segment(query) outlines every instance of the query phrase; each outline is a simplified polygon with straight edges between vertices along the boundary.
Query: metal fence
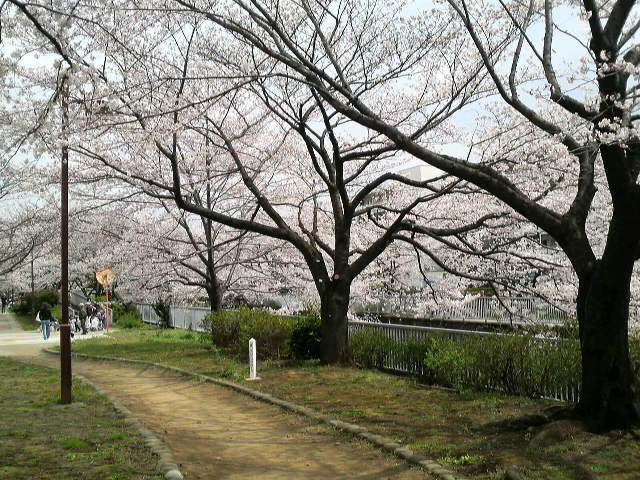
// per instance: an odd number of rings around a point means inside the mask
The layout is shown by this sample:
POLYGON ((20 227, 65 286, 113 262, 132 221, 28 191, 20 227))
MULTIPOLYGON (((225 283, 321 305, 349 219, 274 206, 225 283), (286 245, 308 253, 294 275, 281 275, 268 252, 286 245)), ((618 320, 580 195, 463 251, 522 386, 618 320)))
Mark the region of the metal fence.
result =
POLYGON ((571 318, 571 314, 536 297, 511 297, 479 296, 457 304, 420 307, 416 299, 411 297, 391 298, 381 298, 376 302, 364 304, 360 302, 354 302, 353 309, 357 314, 374 313, 400 317, 405 316, 421 319, 508 324, 524 324, 528 323, 547 324, 560 324, 571 318))
MULTIPOLYGON (((504 334, 488 332, 402 325, 357 321, 349 321, 348 330, 350 337, 359 332, 370 330, 378 332, 399 343, 405 343, 422 340, 435 335, 455 340, 470 336, 504 336, 504 334)), ((409 361, 400 352, 387 351, 382 358, 382 367, 387 371, 424 377, 430 374, 422 361, 409 361)), ((579 398, 580 386, 576 379, 574 383, 540 393, 543 398, 565 401, 577 402, 579 398)), ((469 370, 463 374, 466 378, 470 379, 479 375, 478 371, 469 370)), ((540 342, 546 342, 550 343, 564 340, 548 339, 540 339, 540 342)), ((498 390, 490 385, 486 385, 488 390, 498 390)))
POLYGON ((500 323, 524 323, 532 322, 546 324, 553 324, 562 323, 569 319, 570 315, 565 311, 538 298, 532 297, 507 297, 499 298, 494 296, 486 297, 475 297, 461 306, 441 307, 427 311, 433 318, 457 320, 472 319, 486 321, 494 321, 500 323))
MULTIPOLYGON (((196 331, 205 331, 202 327, 202 321, 210 312, 210 308, 199 307, 177 306, 170 306, 170 312, 169 327, 185 329, 190 329, 196 331)), ((135 304, 142 317, 143 322, 156 325, 160 323, 160 318, 155 311, 152 304, 135 304)))

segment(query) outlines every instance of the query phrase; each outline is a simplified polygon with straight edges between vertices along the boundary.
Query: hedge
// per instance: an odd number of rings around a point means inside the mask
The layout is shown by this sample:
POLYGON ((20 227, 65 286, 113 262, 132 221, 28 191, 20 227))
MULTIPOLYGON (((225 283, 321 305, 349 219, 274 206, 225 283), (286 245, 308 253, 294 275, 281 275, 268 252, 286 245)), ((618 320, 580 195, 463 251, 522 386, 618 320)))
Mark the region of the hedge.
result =
MULTIPOLYGON (((501 392, 530 397, 550 397, 559 392, 577 388, 581 377, 580 347, 577 339, 544 339, 531 334, 489 335, 462 335, 453 339, 437 334, 422 339, 400 343, 376 329, 364 329, 351 335, 350 344, 354 362, 364 367, 387 368, 392 366, 420 376, 427 382, 444 386, 501 392)), ((640 338, 630 337, 630 351, 636 370, 640 372, 640 338)))
POLYGON ((203 326, 207 332, 211 333, 214 344, 219 347, 226 348, 239 355, 246 355, 248 351, 248 343, 251 338, 255 338, 257 345, 257 354, 259 358, 281 359, 289 356, 289 339, 294 329, 295 322, 294 318, 276 315, 266 310, 242 307, 234 310, 225 310, 209 314, 203 321, 203 326))
POLYGON ((248 353, 248 343, 251 338, 256 339, 258 357, 262 359, 277 359, 294 358, 300 360, 319 358, 320 332, 320 320, 319 315, 312 313, 298 317, 283 316, 264 309, 251 309, 244 306, 236 309, 213 312, 203 319, 202 326, 211 335, 213 343, 218 347, 225 348, 233 353, 244 356, 248 353))
POLYGON ((141 328, 144 326, 140 313, 136 310, 130 310, 118 315, 116 323, 118 328, 128 329, 141 328))
POLYGON ((40 310, 43 303, 47 303, 51 306, 54 306, 58 304, 60 298, 57 290, 38 290, 38 291, 26 293, 12 306, 12 310, 17 313, 23 315, 29 315, 33 312, 40 310))

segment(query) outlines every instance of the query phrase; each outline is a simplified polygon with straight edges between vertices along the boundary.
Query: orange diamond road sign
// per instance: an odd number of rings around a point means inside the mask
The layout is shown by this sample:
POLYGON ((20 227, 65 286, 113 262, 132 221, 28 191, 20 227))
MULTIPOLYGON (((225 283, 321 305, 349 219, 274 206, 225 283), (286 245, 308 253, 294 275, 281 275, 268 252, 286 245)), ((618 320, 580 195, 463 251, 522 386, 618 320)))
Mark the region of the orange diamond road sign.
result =
POLYGON ((110 285, 113 281, 114 277, 113 272, 109 269, 105 269, 96 273, 96 278, 99 283, 104 286, 106 286, 110 285))

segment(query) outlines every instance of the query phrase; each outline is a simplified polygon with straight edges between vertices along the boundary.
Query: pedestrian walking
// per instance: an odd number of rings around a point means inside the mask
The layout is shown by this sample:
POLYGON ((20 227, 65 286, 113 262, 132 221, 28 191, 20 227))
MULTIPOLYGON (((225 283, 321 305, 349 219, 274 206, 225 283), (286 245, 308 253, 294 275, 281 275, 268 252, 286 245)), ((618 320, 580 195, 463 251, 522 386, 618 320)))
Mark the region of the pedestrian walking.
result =
POLYGON ((79 315, 80 325, 82 332, 83 335, 87 333, 87 321, 88 315, 87 308, 85 303, 81 303, 80 306, 79 311, 79 315))
POLYGON ((76 333, 81 334, 79 333, 84 333, 84 330, 82 321, 78 315, 77 314, 74 318, 74 328, 76 333))
POLYGON ((6 308, 8 304, 10 299, 8 295, 2 294, 1 296, 0 294, 0 299, 2 312, 4 315, 5 311, 5 307, 6 308))
POLYGON ((38 316, 41 326, 44 340, 48 340, 50 333, 51 324, 54 320, 49 304, 43 303, 38 313, 38 316))

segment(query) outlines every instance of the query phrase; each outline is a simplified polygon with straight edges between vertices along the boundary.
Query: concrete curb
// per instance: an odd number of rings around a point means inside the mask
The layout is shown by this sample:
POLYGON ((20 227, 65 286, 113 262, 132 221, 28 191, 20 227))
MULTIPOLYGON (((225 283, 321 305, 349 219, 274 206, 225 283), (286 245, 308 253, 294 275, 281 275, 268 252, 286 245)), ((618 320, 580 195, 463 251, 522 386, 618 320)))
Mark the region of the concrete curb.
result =
MULTIPOLYGON (((134 428, 143 436, 145 443, 159 458, 157 465, 162 472, 167 480, 182 480, 185 478, 174 460, 170 451, 159 437, 158 437, 139 420, 116 398, 82 375, 78 374, 72 374, 77 378, 98 392, 106 397, 113 406, 115 410, 125 417, 125 423, 134 428)), ((59 355, 59 352, 48 349, 43 349, 46 353, 59 355)), ((71 354, 77 356, 82 354, 71 354)))
MULTIPOLYGON (((375 434, 355 424, 347 423, 309 408, 276 398, 271 395, 228 381, 214 378, 163 364, 149 361, 93 355, 72 352, 72 356, 97 360, 114 361, 133 364, 150 366, 176 372, 189 377, 229 388, 267 403, 272 404, 331 426, 338 430, 349 433, 357 437, 364 439, 378 447, 395 455, 411 464, 421 467, 429 473, 443 480, 466 480, 465 478, 445 468, 439 464, 425 457, 416 454, 411 450, 395 442, 390 438, 375 434)), ((45 349, 47 353, 59 355, 57 351, 45 349)), ((183 477, 165 477, 172 479, 178 479, 183 477)))

